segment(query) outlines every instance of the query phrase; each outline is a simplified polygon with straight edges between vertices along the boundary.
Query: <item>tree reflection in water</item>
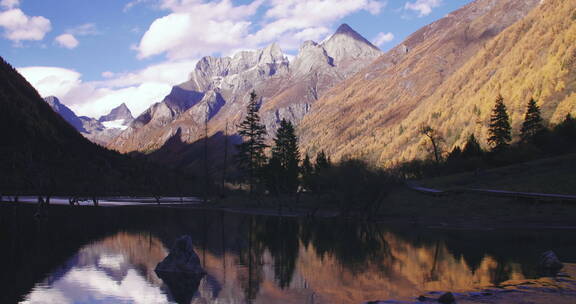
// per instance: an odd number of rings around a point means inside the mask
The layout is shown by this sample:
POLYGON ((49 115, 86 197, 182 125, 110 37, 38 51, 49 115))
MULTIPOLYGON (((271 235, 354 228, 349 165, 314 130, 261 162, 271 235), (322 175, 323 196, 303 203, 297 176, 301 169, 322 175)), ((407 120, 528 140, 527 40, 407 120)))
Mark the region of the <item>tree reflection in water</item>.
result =
MULTIPOLYGON (((54 296, 62 303, 98 303, 105 299, 128 299, 133 302, 165 302, 173 299, 164 283, 152 270, 165 256, 170 245, 182 234, 190 234, 195 242, 195 248, 208 275, 200 283, 190 303, 359 303, 380 299, 409 299, 427 291, 466 291, 535 276, 533 258, 546 249, 554 249, 567 256, 576 251, 573 244, 567 245, 568 236, 553 232, 482 232, 392 228, 384 225, 333 219, 303 219, 267 216, 253 216, 219 212, 177 210, 144 212, 135 217, 133 211, 118 215, 119 211, 115 211, 113 225, 99 226, 94 219, 79 217, 32 224, 36 227, 16 225, 5 218, 0 222, 6 230, 17 229, 21 236, 36 241, 25 243, 6 238, 1 240, 10 255, 25 251, 28 260, 17 260, 12 269, 28 273, 41 270, 26 262, 36 260, 50 266, 50 272, 27 277, 44 277, 21 297, 31 303, 42 297, 54 296), (84 221, 94 222, 94 228, 87 227, 77 232, 69 230, 84 221), (67 260, 41 253, 53 252, 61 256, 68 255, 67 260), (93 231, 108 231, 104 236, 93 231)), ((3 275, 2 281, 5 286, 11 280, 3 275)), ((99 224, 107 215, 98 217, 99 224)))

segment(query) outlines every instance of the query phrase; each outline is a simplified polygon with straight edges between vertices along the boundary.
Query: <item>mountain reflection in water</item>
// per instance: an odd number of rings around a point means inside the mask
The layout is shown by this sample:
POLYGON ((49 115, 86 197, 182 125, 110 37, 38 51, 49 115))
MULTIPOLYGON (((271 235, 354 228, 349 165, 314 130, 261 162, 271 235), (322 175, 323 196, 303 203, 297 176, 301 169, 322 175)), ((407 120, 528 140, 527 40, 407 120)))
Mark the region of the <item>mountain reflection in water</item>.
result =
POLYGON ((154 268, 167 255, 173 241, 182 234, 190 234, 194 240, 196 251, 207 274, 200 283, 191 303, 363 303, 367 301, 393 299, 401 300, 412 299, 428 291, 469 291, 500 284, 510 280, 519 280, 536 277, 532 258, 542 251, 538 246, 521 248, 519 244, 534 245, 533 238, 541 239, 542 235, 518 234, 510 232, 503 239, 504 233, 485 232, 477 236, 468 232, 416 230, 391 230, 382 225, 330 220, 309 221, 290 218, 255 216, 210 212, 178 214, 169 220, 150 218, 127 230, 122 229, 82 246, 64 263, 57 266, 20 299, 28 303, 174 303, 169 287, 154 273, 154 268))
POLYGON ((144 234, 135 234, 120 232, 115 235, 81 248, 76 254, 39 284, 35 286, 31 293, 26 297, 24 303, 168 303, 167 295, 159 288, 162 282, 154 272, 155 265, 167 254, 167 250, 157 238, 144 234))

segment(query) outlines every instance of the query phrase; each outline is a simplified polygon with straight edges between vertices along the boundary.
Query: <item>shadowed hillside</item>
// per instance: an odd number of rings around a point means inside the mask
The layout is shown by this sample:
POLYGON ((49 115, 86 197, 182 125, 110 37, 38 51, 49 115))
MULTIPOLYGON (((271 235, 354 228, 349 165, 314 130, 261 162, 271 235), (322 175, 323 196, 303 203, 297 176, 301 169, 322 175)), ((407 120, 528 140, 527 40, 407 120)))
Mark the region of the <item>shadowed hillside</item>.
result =
POLYGON ((0 59, 0 136, 2 144, 0 150, 0 194, 42 194, 46 195, 69 194, 99 195, 120 193, 125 194, 137 193, 150 194, 164 182, 172 187, 163 187, 162 192, 177 192, 174 185, 179 185, 185 182, 169 184, 169 181, 184 177, 168 171, 148 162, 136 160, 101 147, 87 140, 45 103, 36 91, 18 72, 2 59, 0 59))

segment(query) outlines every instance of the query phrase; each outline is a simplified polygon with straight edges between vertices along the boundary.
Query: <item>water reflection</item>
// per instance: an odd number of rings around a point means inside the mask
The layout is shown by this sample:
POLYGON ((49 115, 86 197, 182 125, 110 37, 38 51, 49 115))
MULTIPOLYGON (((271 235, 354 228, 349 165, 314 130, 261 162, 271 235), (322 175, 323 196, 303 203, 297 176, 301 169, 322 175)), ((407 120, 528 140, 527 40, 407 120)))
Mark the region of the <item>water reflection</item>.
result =
POLYGON ((167 250, 178 236, 189 233, 195 241, 195 249, 207 274, 202 280, 189 303, 362 303, 373 300, 394 299, 411 299, 427 291, 468 291, 500 284, 509 280, 520 280, 535 276, 531 262, 532 253, 541 253, 541 248, 518 248, 512 240, 528 245, 531 236, 491 234, 477 236, 470 233, 457 233, 404 230, 394 231, 382 225, 326 220, 310 221, 276 217, 251 216, 220 213, 176 214, 168 220, 151 217, 135 231, 127 232, 121 231, 82 247, 70 258, 34 287, 24 298, 24 303, 172 303, 176 302, 165 284, 154 272, 154 267, 168 254, 167 250))
POLYGON ((36 285, 32 291, 26 298, 24 303, 169 303, 168 295, 159 288, 162 282, 153 271, 155 266, 167 254, 167 250, 158 239, 148 234, 135 234, 120 232, 115 235, 82 248, 73 257, 51 274, 42 282, 36 285))

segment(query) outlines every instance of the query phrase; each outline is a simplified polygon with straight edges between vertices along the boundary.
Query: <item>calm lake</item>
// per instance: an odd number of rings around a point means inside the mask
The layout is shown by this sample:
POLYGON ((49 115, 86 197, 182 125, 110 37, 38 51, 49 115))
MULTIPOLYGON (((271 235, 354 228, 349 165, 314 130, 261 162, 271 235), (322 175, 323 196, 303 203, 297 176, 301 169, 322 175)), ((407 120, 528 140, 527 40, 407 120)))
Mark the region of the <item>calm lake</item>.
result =
POLYGON ((553 249, 564 262, 576 263, 576 244, 573 230, 472 231, 466 230, 433 229, 408 225, 399 227, 334 219, 301 219, 176 208, 132 207, 83 207, 50 206, 47 218, 34 219, 35 206, 4 204, 0 208, 0 261, 2 265, 0 303, 331 303, 362 303, 375 300, 412 300, 425 292, 436 291, 462 292, 503 285, 510 281, 539 277, 535 264, 542 252, 553 249), (154 268, 167 254, 175 239, 187 233, 194 239, 196 251, 207 274, 197 286, 177 290, 165 284, 154 272, 154 268))

